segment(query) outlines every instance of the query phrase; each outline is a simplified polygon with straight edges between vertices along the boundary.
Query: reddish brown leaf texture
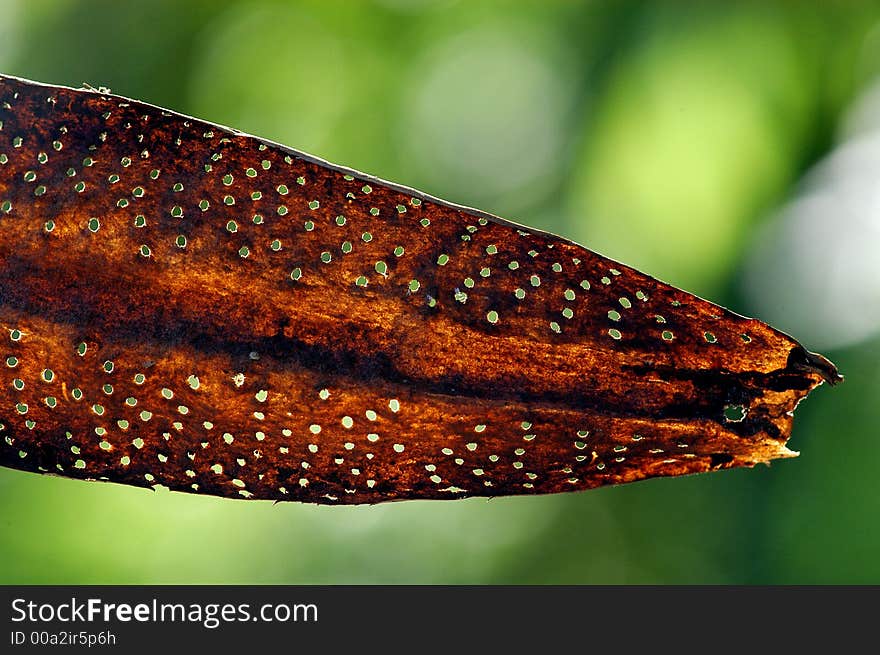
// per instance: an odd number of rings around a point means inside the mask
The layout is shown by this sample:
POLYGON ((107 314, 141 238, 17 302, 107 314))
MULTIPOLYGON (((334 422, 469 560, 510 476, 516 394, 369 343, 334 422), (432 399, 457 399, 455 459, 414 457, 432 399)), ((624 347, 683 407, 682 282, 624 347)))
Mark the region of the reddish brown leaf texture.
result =
POLYGON ((334 166, 276 144, 108 93, 41 85, 9 77, 0 78, 0 464, 17 469, 223 496, 330 503, 375 503, 389 500, 548 493, 760 463, 787 456, 794 407, 823 380, 839 379, 833 365, 762 322, 742 317, 565 240, 334 166))

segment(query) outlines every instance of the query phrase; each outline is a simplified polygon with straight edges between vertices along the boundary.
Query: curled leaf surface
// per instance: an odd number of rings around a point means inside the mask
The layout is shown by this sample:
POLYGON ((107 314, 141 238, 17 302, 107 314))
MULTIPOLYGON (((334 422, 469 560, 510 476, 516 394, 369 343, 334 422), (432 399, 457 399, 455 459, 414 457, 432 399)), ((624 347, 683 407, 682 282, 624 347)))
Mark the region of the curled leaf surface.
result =
POLYGON ((329 503, 375 503, 390 500, 549 493, 754 464, 795 454, 786 448, 797 403, 821 382, 840 379, 832 364, 763 322, 740 316, 565 240, 342 168, 286 147, 99 90, 75 90, 0 76, 0 464, 18 469, 224 496, 329 503))

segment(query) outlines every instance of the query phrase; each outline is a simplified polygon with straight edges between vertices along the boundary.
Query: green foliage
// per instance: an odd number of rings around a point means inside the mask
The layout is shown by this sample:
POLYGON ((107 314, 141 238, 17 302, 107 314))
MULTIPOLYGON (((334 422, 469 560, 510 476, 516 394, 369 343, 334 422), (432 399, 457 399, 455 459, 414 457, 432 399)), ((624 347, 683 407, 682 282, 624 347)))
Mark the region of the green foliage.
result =
MULTIPOLYGON (((681 4, 526 2, 516 3, 385 0, 379 2, 152 2, 4 0, 0 70, 52 83, 105 85, 123 94, 218 121, 429 192, 570 236, 601 252, 747 314, 747 302, 733 293, 750 235, 772 209, 792 195, 803 171, 831 146, 838 115, 875 70, 880 11, 872 4, 854 2, 809 10, 795 3, 681 4)), ((336 508, 238 502, 91 484, 0 470, 0 582, 9 583, 420 583, 741 583, 878 582, 875 467, 880 451, 875 431, 877 343, 831 354, 850 379, 832 395, 821 390, 798 413, 791 445, 804 455, 763 469, 666 480, 563 496, 336 508)))

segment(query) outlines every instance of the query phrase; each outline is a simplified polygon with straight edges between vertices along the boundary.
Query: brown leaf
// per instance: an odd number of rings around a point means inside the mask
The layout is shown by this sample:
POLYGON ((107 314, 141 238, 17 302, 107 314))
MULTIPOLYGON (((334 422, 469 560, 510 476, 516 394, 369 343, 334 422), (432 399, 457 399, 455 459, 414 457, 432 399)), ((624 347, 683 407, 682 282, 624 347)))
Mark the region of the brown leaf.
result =
POLYGON ((786 448, 796 404, 821 382, 840 378, 831 363, 761 322, 744 318, 562 239, 351 171, 257 138, 101 91, 69 89, 0 76, 0 464, 19 469, 225 496, 334 503, 561 492, 662 476, 749 465, 795 454, 786 448))

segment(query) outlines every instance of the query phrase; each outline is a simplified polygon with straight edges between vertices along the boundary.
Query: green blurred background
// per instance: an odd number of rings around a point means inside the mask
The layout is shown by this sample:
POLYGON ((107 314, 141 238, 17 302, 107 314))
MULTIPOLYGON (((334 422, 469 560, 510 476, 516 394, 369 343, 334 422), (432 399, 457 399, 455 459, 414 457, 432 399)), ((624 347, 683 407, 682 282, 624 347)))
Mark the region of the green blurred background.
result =
POLYGON ((259 2, 232 1, 0 0, 0 71, 42 81, 77 86, 84 82, 248 131, 346 165, 568 237, 740 312, 770 321, 832 357, 848 377, 844 386, 819 389, 798 411, 791 445, 802 457, 764 467, 547 497, 406 503, 354 508, 234 501, 51 478, 0 469, 0 583, 880 583, 880 440, 876 431, 880 391, 880 138, 880 6, 877 2, 769 3, 498 2, 439 0, 259 2))

